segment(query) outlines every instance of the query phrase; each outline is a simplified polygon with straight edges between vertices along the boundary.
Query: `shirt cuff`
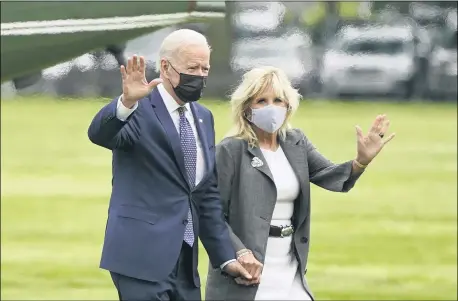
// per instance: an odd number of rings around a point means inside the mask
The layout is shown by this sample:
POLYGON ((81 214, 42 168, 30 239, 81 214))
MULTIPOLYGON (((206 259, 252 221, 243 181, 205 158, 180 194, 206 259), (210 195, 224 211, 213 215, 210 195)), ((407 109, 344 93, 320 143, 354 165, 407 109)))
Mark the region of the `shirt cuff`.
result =
POLYGON ((236 260, 237 259, 232 259, 228 261, 227 261, 220 265, 220 269, 223 270, 224 270, 224 267, 228 264, 232 262, 235 262, 236 260))
POLYGON ((124 106, 124 105, 122 102, 122 94, 118 99, 117 105, 116 116, 118 119, 122 121, 126 121, 129 116, 136 110, 138 106, 138 102, 136 103, 135 103, 134 107, 130 109, 124 106))

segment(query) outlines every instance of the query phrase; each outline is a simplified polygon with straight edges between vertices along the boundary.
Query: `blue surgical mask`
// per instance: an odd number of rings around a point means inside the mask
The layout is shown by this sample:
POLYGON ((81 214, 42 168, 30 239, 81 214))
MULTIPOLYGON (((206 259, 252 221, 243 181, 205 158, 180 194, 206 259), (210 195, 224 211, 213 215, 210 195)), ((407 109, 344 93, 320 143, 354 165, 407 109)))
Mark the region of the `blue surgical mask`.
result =
POLYGON ((250 121, 259 128, 269 133, 273 133, 277 131, 283 124, 286 118, 287 109, 288 108, 274 105, 269 105, 262 108, 251 108, 251 117, 250 121))

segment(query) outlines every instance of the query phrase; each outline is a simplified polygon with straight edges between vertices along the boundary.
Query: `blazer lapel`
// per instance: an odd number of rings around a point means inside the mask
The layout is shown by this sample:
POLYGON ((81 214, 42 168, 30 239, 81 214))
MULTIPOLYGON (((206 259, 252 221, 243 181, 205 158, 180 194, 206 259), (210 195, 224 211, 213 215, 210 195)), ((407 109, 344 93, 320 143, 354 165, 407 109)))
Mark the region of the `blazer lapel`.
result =
MULTIPOLYGON (((291 141, 287 139, 284 141, 280 140, 280 144, 292 168, 298 179, 300 187, 302 194, 308 193, 305 190, 310 188, 306 184, 308 180, 308 169, 306 159, 306 155, 302 146, 301 145, 297 145, 297 141, 291 141)), ((297 221, 297 226, 299 227, 305 219, 307 215, 309 208, 309 203, 305 204, 301 202, 297 205, 299 205, 299 211, 295 215, 299 218, 297 221)))
POLYGON ((198 137, 200 140, 203 150, 204 159, 205 163, 205 171, 203 179, 200 181, 199 185, 196 186, 196 188, 202 183, 203 183, 205 179, 208 175, 210 170, 210 162, 209 147, 206 134, 204 127, 203 121, 204 119, 199 109, 194 103, 190 103, 190 107, 193 115, 194 116, 194 120, 197 131, 198 137))
POLYGON ((306 155, 302 146, 294 144, 288 141, 280 141, 280 144, 291 166, 295 173, 298 178, 300 184, 305 183, 307 176, 306 159, 306 155))
POLYGON ((180 139, 177 131, 175 126, 159 92, 157 88, 152 91, 152 96, 150 99, 154 110, 158 119, 162 125, 166 133, 175 157, 178 166, 186 183, 189 184, 184 161, 184 156, 181 148, 180 139))
POLYGON ((248 152, 252 155, 252 159, 251 164, 253 168, 255 168, 267 176, 274 184, 274 179, 266 161, 259 147, 252 147, 248 146, 248 152), (262 162, 262 164, 260 163, 258 162, 262 162))

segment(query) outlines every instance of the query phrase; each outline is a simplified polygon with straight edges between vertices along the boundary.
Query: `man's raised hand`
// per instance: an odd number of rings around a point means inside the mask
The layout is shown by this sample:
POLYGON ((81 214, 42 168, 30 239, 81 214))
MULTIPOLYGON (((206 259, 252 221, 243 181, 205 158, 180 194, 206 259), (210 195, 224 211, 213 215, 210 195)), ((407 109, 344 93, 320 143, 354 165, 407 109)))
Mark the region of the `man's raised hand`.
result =
POLYGON ((161 78, 156 78, 149 82, 146 80, 145 73, 145 60, 143 56, 138 57, 135 55, 127 60, 127 67, 123 66, 123 65, 119 68, 122 76, 122 81, 123 93, 122 100, 124 105, 129 108, 133 107, 137 101, 148 95, 156 86, 162 82, 161 78))

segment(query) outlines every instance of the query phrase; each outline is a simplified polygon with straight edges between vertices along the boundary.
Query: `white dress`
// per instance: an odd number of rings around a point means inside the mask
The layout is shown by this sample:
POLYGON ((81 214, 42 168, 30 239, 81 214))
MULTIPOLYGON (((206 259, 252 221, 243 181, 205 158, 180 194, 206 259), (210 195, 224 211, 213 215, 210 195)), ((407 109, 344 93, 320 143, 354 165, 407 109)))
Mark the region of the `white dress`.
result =
MULTIPOLYGON (((312 300, 304 287, 298 269, 298 262, 291 249, 292 240, 292 236, 282 238, 280 237, 268 237, 264 266, 259 287, 256 295, 255 300, 312 300)), ((274 151, 261 149, 271 172, 277 189, 277 199, 272 218, 271 225, 280 226, 287 226, 291 225, 291 219, 293 215, 294 205, 294 200, 298 197, 300 190, 299 183, 297 178, 281 147, 274 151)))

